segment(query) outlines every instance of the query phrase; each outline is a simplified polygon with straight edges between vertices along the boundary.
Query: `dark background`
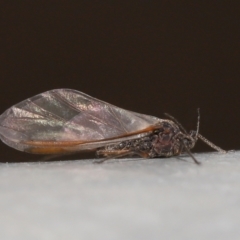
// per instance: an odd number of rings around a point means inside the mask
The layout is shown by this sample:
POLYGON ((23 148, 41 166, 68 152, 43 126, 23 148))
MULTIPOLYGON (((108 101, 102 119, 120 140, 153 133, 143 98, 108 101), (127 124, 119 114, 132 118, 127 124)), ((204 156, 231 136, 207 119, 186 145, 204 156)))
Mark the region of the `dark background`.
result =
MULTIPOLYGON (((240 121, 239 107, 240 91, 240 60, 240 41, 239 34, 240 22, 238 1, 202 1, 112 1, 36 1, 0 1, 0 44, 1 48, 0 61, 0 112, 29 97, 54 88, 73 88, 123 108, 163 118, 163 113, 168 112, 177 118, 188 130, 196 128, 197 114, 197 107, 201 108, 201 119, 200 132, 216 144, 225 149, 239 149, 240 121)), ((26 161, 40 158, 11 149, 0 142, 0 161, 26 161)), ((209 147, 199 142, 194 151, 210 151, 209 147)))

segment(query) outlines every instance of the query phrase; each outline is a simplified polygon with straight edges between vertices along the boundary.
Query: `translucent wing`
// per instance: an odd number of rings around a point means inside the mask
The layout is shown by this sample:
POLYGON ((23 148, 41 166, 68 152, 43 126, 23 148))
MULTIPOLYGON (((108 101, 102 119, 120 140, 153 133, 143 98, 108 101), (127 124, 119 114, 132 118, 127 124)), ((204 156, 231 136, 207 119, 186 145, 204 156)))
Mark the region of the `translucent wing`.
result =
POLYGON ((15 105, 4 112, 0 117, 0 132, 1 140, 10 146, 19 150, 36 153, 46 153, 46 154, 70 151, 75 151, 85 149, 93 149, 105 145, 109 142, 123 141, 123 139, 136 138, 154 126, 158 125, 162 119, 125 110, 94 98, 78 91, 69 89, 57 89, 48 91, 25 100, 15 105))

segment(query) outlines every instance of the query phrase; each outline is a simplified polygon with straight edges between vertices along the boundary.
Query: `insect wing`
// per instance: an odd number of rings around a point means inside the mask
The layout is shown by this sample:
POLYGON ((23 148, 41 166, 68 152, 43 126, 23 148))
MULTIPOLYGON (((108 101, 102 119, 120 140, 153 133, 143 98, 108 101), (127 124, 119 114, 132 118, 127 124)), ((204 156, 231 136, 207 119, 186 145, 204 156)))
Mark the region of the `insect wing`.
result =
POLYGON ((25 100, 15 105, 4 112, 0 117, 0 130, 1 140, 10 146, 19 150, 34 152, 29 149, 37 149, 36 153, 55 153, 68 151, 70 149, 74 151, 85 149, 93 149, 115 141, 121 141, 116 138, 126 139, 139 137, 145 131, 152 126, 158 125, 161 120, 155 117, 137 113, 122 109, 97 99, 75 90, 67 89, 56 89, 35 96, 25 100))

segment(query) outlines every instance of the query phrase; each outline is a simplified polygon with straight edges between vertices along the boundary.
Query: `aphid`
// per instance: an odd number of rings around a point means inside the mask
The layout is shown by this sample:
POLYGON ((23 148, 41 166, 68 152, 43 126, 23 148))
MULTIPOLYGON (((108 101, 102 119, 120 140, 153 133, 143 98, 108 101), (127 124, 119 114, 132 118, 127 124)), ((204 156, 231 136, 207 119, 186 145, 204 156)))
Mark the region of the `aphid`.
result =
POLYGON ((138 155, 145 158, 164 157, 176 156, 184 152, 188 153, 197 164, 199 163, 195 158, 190 151, 194 146, 198 138, 219 152, 226 152, 215 145, 199 134, 199 127, 200 115, 198 115, 197 131, 192 131, 188 134, 179 122, 169 115, 167 115, 171 120, 162 119, 122 109, 75 90, 65 89, 57 89, 48 91, 25 100, 13 106, 4 112, 0 117, 0 136, 2 141, 9 146, 21 151, 37 154, 61 154, 74 153, 80 151, 95 150, 99 156, 105 157, 101 162, 105 161, 106 159, 132 155, 138 155))

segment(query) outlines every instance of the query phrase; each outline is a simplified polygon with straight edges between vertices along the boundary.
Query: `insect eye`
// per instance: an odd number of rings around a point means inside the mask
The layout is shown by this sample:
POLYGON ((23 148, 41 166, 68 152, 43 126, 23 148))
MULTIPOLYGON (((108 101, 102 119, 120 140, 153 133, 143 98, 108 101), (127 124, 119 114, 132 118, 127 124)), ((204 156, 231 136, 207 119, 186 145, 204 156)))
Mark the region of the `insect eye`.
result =
POLYGON ((194 140, 195 139, 190 136, 185 136, 187 137, 184 137, 183 141, 185 145, 188 149, 190 149, 194 147, 196 141, 194 140))

